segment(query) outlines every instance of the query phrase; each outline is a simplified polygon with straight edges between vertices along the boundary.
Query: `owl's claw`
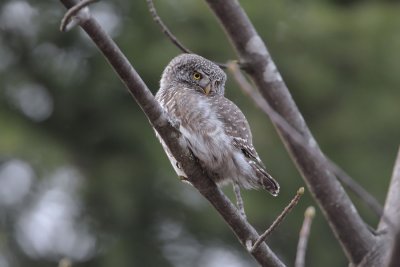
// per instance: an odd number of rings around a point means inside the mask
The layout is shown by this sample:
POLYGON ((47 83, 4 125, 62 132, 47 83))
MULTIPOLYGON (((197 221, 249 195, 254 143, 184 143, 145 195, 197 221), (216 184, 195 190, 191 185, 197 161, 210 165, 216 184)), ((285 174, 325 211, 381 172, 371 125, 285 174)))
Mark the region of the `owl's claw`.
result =
POLYGON ((180 163, 179 162, 175 162, 177 163, 175 164, 178 169, 182 170, 182 167, 180 163))
POLYGON ((184 176, 178 176, 178 179, 183 182, 188 182, 188 178, 184 176))
POLYGON ((194 186, 192 184, 187 177, 183 176, 178 176, 178 177, 181 182, 194 186))

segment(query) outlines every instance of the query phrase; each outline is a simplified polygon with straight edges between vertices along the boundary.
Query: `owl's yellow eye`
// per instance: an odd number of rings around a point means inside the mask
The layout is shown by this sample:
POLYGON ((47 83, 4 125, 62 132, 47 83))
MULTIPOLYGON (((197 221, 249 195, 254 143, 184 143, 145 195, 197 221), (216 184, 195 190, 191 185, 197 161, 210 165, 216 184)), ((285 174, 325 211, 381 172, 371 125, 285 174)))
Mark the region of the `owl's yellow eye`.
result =
POLYGON ((202 77, 202 75, 200 73, 196 72, 193 74, 193 78, 196 80, 200 80, 202 77))

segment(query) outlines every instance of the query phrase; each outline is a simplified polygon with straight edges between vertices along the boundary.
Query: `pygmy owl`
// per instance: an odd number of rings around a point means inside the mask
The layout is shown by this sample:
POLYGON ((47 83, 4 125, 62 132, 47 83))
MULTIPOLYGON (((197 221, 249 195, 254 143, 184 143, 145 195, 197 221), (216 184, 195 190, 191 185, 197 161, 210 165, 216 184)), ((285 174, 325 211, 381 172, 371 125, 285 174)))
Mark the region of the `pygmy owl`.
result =
MULTIPOLYGON (((179 129, 187 143, 188 147, 199 161, 204 170, 219 184, 229 182, 233 182, 244 188, 263 188, 275 196, 279 193, 279 185, 266 170, 252 143, 252 135, 247 121, 244 115, 236 105, 224 96, 224 90, 226 75, 221 68, 214 63, 200 56, 192 54, 183 54, 174 58, 164 70, 160 83, 160 88, 156 95, 156 99, 167 114, 179 125, 179 129)), ((179 176, 187 177, 161 138, 158 136, 175 170, 179 176)))

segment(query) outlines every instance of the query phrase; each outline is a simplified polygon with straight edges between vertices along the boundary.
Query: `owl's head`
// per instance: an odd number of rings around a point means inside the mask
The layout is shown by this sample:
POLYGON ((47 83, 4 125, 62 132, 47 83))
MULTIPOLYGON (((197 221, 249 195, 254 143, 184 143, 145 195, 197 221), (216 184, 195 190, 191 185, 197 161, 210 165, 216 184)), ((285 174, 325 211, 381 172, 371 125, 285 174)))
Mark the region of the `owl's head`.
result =
POLYGON ((220 67, 214 63, 198 55, 192 54, 182 54, 171 60, 171 61, 167 66, 164 71, 160 82, 161 88, 174 88, 184 86, 184 88, 194 89, 195 90, 206 95, 212 95, 216 94, 220 95, 224 95, 224 88, 226 80, 226 75, 220 67))

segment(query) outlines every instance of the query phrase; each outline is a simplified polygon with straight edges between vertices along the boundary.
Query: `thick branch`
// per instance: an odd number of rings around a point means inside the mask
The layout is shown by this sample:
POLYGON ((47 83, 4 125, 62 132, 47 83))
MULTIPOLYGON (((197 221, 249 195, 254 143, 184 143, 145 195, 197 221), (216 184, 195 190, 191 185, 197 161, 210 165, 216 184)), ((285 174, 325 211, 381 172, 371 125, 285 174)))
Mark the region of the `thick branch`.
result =
POLYGON ((394 238, 394 242, 391 251, 392 249, 391 254, 388 265, 386 266, 391 267, 396 267, 400 266, 400 231, 398 227, 397 229, 397 233, 394 238))
MULTIPOLYGON (((234 0, 205 0, 219 19, 239 55, 240 61, 244 63, 249 74, 266 99, 281 116, 308 140, 308 145, 313 146, 320 151, 316 142, 306 125, 303 118, 291 96, 263 42, 238 2, 234 0)), ((340 184, 332 173, 324 168, 325 159, 322 153, 315 155, 307 153, 307 150, 291 141, 288 135, 284 134, 280 127, 276 126, 283 140, 315 199, 316 199, 350 261, 358 264, 372 248, 375 242, 373 236, 359 215, 350 199, 340 184)))
POLYGON ((382 217, 378 226, 378 231, 392 231, 394 234, 394 228, 400 224, 400 192, 399 194, 400 188, 400 147, 396 159, 394 166, 391 180, 389 188, 384 207, 384 211, 382 217))
MULTIPOLYGON (((167 145, 174 156, 181 164, 186 174, 190 177, 190 181, 196 188, 215 208, 229 225, 240 241, 244 246, 249 239, 253 242, 260 237, 255 230, 245 219, 241 217, 237 209, 209 177, 206 177, 198 163, 190 158, 190 154, 187 147, 183 146, 184 142, 180 142, 180 134, 169 122, 158 103, 144 82, 125 57, 117 46, 94 19, 90 17, 79 24, 95 43, 124 83, 133 97, 142 109, 152 125, 156 129, 167 145)), ((263 266, 285 266, 269 248, 266 244, 262 244, 259 249, 252 254, 255 259, 263 266)), ((72 0, 60 0, 67 8, 71 8, 76 2, 72 0)))
MULTIPOLYGON (((232 61, 228 63, 228 69, 232 74, 234 78, 240 87, 266 115, 268 115, 274 124, 280 128, 290 139, 298 145, 302 146, 308 153, 312 153, 318 157, 321 152, 318 147, 308 145, 307 141, 301 133, 300 133, 285 120, 280 114, 276 112, 262 96, 253 87, 247 80, 240 70, 235 62, 232 61)), ((325 163, 325 168, 329 170, 346 186, 368 206, 373 211, 380 217, 383 212, 383 208, 373 196, 357 183, 342 169, 327 157, 325 163)))
POLYGON ((382 217, 378 226, 378 231, 384 233, 381 238, 381 242, 385 244, 390 243, 390 251, 389 255, 391 255, 389 261, 388 266, 392 267, 396 266, 400 266, 400 199, 400 148, 399 148, 396 161, 393 170, 391 181, 385 203, 384 210, 382 217))

